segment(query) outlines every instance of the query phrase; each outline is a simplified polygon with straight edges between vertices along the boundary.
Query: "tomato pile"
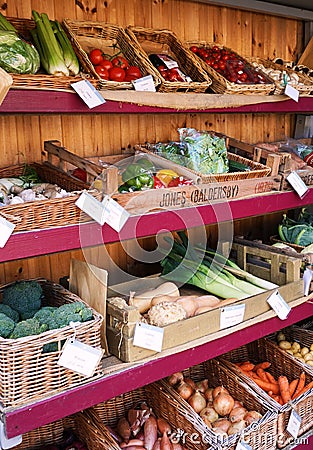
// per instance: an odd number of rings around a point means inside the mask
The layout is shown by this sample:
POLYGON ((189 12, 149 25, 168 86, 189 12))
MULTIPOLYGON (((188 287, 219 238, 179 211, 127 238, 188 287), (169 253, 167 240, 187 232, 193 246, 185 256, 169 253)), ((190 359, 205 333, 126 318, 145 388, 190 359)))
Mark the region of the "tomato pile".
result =
POLYGON ((264 84, 272 82, 265 75, 259 72, 249 65, 235 53, 230 50, 216 46, 210 48, 194 46, 190 46, 190 50, 197 55, 211 67, 226 78, 229 81, 238 84, 264 84))
POLYGON ((130 82, 137 79, 141 78, 142 76, 140 69, 136 66, 130 65, 128 61, 121 55, 114 55, 111 57, 103 53, 101 49, 96 48, 90 51, 89 58, 95 70, 101 79, 108 80, 118 82, 130 82))
POLYGON ((193 81, 189 77, 180 70, 176 61, 171 58, 167 55, 158 54, 149 54, 149 58, 151 62, 157 69, 166 81, 175 82, 180 82, 193 81))

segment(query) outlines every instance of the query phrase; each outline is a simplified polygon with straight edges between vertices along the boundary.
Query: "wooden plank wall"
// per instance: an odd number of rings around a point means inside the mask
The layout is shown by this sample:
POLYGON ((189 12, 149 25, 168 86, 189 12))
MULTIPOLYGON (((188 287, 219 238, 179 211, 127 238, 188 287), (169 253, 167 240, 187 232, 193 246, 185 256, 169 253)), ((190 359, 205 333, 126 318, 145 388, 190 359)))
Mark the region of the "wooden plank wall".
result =
MULTIPOLYGON (((62 142, 65 147, 81 156, 96 156, 119 153, 121 149, 145 141, 177 139, 177 128, 184 126, 215 130, 247 142, 270 141, 293 135, 294 115, 272 114, 197 114, 177 113, 179 114, 120 115, 116 114, 64 115, 51 114, 43 115, 0 115, 0 140, 2 144, 0 155, 0 166, 3 167, 20 162, 40 160, 42 156, 43 141, 47 139, 56 139, 62 142)), ((132 25, 157 28, 166 28, 174 31, 183 40, 198 40, 214 41, 232 48, 240 54, 267 57, 279 56, 286 60, 296 60, 302 51, 303 23, 299 21, 182 0, 109 0, 105 1, 93 0, 22 0, 3 0, 0 4, 0 12, 9 17, 30 18, 32 9, 48 13, 49 17, 59 19, 68 18, 80 20, 92 20, 118 24, 122 26, 132 25)), ((0 264, 0 282, 7 282, 15 279, 36 276, 45 276, 56 281, 68 273, 70 257, 76 257, 82 259, 87 256, 78 251, 0 264)), ((108 246, 109 259, 126 268, 132 265, 131 259, 118 243, 108 246)), ((89 261, 110 268, 111 264, 103 253, 103 249, 87 250, 89 261)), ((252 221, 244 221, 245 228, 249 229, 252 221)), ((150 240, 143 244, 149 246, 150 240)))

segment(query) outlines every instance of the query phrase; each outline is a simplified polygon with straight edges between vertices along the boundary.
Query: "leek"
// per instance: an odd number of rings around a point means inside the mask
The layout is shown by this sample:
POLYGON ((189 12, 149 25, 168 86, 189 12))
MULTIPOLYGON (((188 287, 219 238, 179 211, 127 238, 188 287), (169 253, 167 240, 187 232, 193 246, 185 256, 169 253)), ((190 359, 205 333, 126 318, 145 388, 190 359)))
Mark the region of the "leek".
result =
POLYGON ((78 59, 70 42, 65 32, 58 21, 54 20, 56 21, 51 22, 52 28, 55 34, 57 40, 62 50, 63 54, 63 58, 66 65, 69 71, 70 75, 78 75, 80 69, 78 59))
POLYGON ((17 31, 14 26, 10 23, 2 13, 0 13, 0 29, 4 31, 12 31, 16 33, 17 33, 17 31))

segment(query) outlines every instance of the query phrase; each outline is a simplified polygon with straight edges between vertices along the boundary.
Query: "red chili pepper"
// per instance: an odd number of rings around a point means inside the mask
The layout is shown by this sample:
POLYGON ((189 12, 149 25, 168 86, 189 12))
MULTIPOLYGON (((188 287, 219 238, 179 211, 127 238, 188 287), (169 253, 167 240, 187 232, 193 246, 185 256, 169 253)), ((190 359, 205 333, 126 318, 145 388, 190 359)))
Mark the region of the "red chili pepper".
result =
POLYGON ((168 187, 178 187, 182 186, 189 185, 193 184, 193 181, 188 179, 183 178, 185 177, 180 176, 180 177, 173 178, 168 185, 168 187))
POLYGON ((153 175, 154 184, 153 188, 156 189, 163 188, 167 187, 165 185, 158 177, 154 176, 153 175))

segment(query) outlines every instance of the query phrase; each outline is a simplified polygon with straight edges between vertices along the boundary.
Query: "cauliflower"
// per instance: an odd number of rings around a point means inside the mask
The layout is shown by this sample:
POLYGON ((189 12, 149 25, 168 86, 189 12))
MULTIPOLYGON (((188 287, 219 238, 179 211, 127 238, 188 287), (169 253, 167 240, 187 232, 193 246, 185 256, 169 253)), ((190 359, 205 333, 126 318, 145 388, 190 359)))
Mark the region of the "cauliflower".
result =
POLYGON ((0 313, 0 336, 4 338, 8 338, 14 329, 15 325, 15 322, 10 318, 6 315, 2 313, 0 313))
POLYGON ((160 326, 161 327, 177 321, 182 320, 186 318, 186 312, 183 307, 179 304, 175 302, 167 302, 165 301, 151 307, 147 314, 149 323, 152 325, 160 326))
POLYGON ((37 281, 31 280, 29 281, 18 281, 5 288, 3 292, 3 304, 10 306, 13 309, 18 312, 22 320, 24 320, 33 317, 36 312, 40 309, 41 305, 41 301, 43 294, 42 287, 37 281))

